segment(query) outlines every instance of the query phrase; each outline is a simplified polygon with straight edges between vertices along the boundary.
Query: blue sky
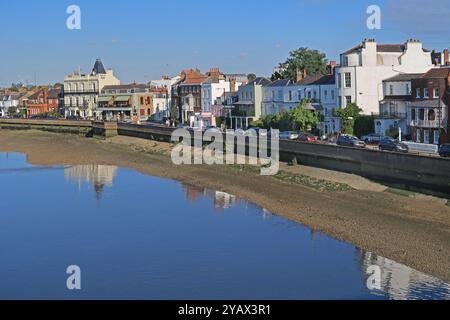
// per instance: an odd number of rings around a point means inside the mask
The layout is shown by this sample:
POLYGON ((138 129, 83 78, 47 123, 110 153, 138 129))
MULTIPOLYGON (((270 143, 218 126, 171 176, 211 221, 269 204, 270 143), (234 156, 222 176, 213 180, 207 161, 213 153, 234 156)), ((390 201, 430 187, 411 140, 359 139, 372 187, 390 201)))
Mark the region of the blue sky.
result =
POLYGON ((204 71, 212 67, 219 67, 226 73, 254 73, 264 76, 270 75, 273 68, 288 56, 289 51, 302 46, 318 49, 326 53, 329 59, 337 59, 341 52, 355 45, 365 38, 376 38, 379 43, 401 43, 410 38, 420 38, 427 48, 440 50, 450 46, 450 34, 448 24, 450 13, 450 0, 296 0, 229 0, 225 1, 205 0, 116 0, 112 1, 102 0, 17 0, 13 1, 0 1, 0 36, 2 43, 0 54, 0 87, 16 82, 33 83, 35 74, 39 84, 62 82, 64 75, 73 71, 80 65, 83 71, 89 72, 96 58, 101 57, 106 67, 111 67, 123 82, 142 82, 160 78, 162 74, 174 75, 184 68, 197 67, 204 71), (368 30, 366 26, 366 8, 372 4, 378 4, 382 10, 382 30, 368 30), (66 29, 67 7, 73 3, 81 7, 81 30, 70 30, 66 29))

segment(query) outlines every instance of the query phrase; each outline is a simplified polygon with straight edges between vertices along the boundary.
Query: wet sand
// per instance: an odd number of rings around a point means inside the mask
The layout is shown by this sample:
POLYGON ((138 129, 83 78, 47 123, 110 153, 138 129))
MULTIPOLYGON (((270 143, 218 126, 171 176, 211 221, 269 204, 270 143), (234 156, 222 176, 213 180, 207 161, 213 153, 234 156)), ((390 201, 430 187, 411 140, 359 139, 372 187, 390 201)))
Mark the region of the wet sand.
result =
POLYGON ((18 152, 26 154, 30 163, 37 165, 72 165, 93 164, 110 165, 131 168, 148 175, 163 177, 202 187, 230 193, 259 205, 272 212, 305 225, 340 240, 348 242, 363 249, 396 261, 446 281, 450 283, 450 209, 445 200, 431 197, 391 191, 384 186, 354 175, 307 167, 281 165, 281 175, 274 177, 264 177, 259 175, 259 171, 248 167, 236 166, 177 166, 172 164, 169 156, 171 148, 170 144, 125 137, 117 137, 107 140, 91 139, 73 135, 64 135, 31 130, 26 131, 0 130, 0 152, 18 152))

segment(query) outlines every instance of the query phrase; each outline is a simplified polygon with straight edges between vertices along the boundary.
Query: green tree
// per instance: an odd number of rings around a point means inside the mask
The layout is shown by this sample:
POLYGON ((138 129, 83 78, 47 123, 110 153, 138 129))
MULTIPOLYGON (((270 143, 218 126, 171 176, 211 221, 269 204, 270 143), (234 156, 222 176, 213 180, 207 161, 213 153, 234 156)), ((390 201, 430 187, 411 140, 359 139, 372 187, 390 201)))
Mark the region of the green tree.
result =
POLYGON ((309 101, 303 100, 298 106, 290 111, 290 115, 293 125, 293 130, 306 131, 310 131, 318 127, 320 120, 320 116, 319 112, 310 110, 306 108, 309 101))
POLYGON ((283 79, 283 75, 278 71, 276 71, 272 74, 271 79, 272 82, 278 80, 283 79))
POLYGON ((372 116, 360 115, 355 119, 354 130, 354 134, 359 137, 375 132, 375 118, 372 116))
POLYGON ((337 112, 342 122, 342 133, 350 135, 354 135, 355 124, 355 120, 359 118, 361 115, 362 109, 357 105, 353 103, 348 105, 344 108, 338 109, 337 112))
MULTIPOLYGON (((279 64, 280 69, 283 70, 281 73, 282 78, 289 79, 293 81, 297 81, 297 72, 305 72, 309 75, 326 74, 327 68, 327 60, 325 54, 317 50, 312 50, 305 47, 302 47, 298 49, 290 52, 288 59, 284 62, 279 64)), ((273 76, 276 77, 275 73, 273 76)))

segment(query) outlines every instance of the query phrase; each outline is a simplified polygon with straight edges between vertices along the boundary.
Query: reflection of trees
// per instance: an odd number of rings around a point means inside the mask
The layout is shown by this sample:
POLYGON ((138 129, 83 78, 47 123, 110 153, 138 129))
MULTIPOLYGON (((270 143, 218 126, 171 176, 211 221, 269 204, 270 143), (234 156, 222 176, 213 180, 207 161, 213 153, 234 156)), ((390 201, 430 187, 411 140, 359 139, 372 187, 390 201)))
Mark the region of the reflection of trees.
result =
POLYGON ((367 278, 366 270, 367 270, 369 266, 376 265, 380 267, 381 271, 381 290, 387 294, 389 298, 399 300, 427 298, 426 294, 435 291, 440 291, 438 298, 443 299, 450 299, 450 285, 438 279, 386 258, 378 256, 374 254, 360 250, 361 263, 363 275, 367 278))
POLYGON ((118 168, 114 166, 94 165, 81 165, 79 166, 75 166, 69 167, 65 169, 64 174, 66 180, 74 181, 80 185, 85 182, 91 183, 95 190, 97 199, 100 199, 105 186, 108 187, 112 187, 114 178, 117 172, 118 168))

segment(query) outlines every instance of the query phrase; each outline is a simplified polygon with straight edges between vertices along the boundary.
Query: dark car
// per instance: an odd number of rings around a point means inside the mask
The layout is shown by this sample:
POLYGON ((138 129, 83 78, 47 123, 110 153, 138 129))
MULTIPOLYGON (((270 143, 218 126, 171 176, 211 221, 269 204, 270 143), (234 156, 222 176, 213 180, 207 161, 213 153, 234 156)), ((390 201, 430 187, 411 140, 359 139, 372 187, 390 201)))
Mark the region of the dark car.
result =
POLYGON ((336 143, 340 146, 344 146, 360 148, 365 148, 366 146, 365 142, 364 142, 357 138, 353 136, 344 135, 340 135, 336 143))
POLYGON ((442 157, 450 157, 450 144, 444 144, 440 146, 439 151, 439 155, 442 157))
POLYGON ((366 143, 368 144, 371 143, 376 144, 380 142, 385 138, 386 138, 386 136, 379 134, 371 133, 373 134, 365 135, 367 136, 362 136, 361 139, 362 140, 366 143))
POLYGON ((381 139, 379 146, 379 150, 383 151, 387 151, 398 152, 407 153, 409 150, 407 145, 396 140, 391 138, 386 138, 382 140, 381 139))

